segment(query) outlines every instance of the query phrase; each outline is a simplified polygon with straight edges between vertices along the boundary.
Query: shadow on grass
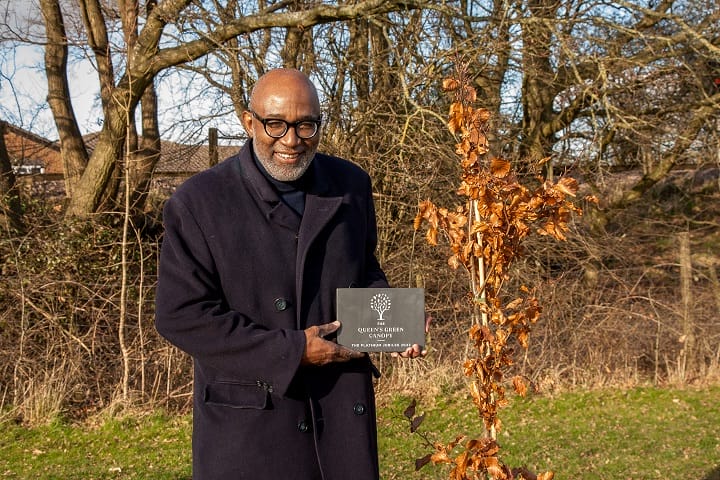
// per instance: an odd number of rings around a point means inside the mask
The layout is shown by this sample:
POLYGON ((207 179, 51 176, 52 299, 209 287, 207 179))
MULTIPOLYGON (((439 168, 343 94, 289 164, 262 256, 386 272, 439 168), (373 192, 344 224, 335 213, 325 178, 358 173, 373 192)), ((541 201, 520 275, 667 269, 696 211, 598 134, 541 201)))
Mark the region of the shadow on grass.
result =
POLYGON ((720 466, 719 466, 706 474, 706 476, 701 480, 720 480, 720 466))

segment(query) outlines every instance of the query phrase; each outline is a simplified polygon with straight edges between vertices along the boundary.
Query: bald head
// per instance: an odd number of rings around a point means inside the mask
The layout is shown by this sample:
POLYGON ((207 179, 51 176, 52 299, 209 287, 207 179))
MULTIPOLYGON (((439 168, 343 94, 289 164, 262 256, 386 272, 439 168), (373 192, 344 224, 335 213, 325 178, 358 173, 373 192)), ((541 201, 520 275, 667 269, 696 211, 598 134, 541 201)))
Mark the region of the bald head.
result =
POLYGON ((320 108, 317 91, 314 85, 307 75, 296 69, 283 68, 279 68, 270 71, 261 76, 256 83, 252 90, 249 103, 250 108, 254 110, 257 108, 257 104, 265 102, 268 97, 272 98, 278 95, 292 93, 299 100, 307 101, 307 102, 316 104, 318 116, 320 108))

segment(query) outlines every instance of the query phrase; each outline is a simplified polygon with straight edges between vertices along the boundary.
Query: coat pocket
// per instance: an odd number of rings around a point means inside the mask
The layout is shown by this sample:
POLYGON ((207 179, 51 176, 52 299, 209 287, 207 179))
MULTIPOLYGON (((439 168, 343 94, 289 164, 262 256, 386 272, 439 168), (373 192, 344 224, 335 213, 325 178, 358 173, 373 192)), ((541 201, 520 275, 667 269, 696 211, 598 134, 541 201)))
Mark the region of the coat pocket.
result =
POLYGON ((242 383, 216 382, 207 384, 204 391, 204 402, 209 405, 223 406, 232 408, 261 410, 268 407, 268 402, 269 392, 262 382, 254 383, 242 383))

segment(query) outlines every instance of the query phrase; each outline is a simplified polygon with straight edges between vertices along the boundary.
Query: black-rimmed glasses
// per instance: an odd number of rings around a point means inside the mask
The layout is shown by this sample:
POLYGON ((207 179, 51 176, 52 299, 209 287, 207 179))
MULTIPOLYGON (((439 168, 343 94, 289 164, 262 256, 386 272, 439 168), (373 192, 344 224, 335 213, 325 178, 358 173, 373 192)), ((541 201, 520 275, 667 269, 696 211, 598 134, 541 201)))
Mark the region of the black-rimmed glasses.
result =
POLYGON ((266 134, 271 137, 276 139, 281 138, 286 134, 290 127, 293 127, 298 138, 303 139, 310 139, 316 135, 321 124, 321 119, 315 120, 303 120, 296 122, 290 122, 280 119, 267 119, 261 117, 253 111, 249 110, 254 117, 263 124, 266 134))

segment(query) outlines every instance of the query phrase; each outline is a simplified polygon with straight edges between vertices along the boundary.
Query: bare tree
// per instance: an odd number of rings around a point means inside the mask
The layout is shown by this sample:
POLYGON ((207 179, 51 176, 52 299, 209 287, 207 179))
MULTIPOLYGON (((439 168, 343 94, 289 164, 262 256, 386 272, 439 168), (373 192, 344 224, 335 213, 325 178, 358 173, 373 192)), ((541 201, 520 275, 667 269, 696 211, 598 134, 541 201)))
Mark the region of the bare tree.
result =
MULTIPOLYGON (((400 167, 397 173, 378 164, 380 192, 391 193, 382 183, 414 175, 391 158, 418 155, 408 144, 428 140, 426 120, 441 113, 444 100, 436 93, 440 81, 456 58, 469 59, 469 72, 482 100, 489 109, 500 113, 490 135, 494 152, 526 162, 546 161, 545 175, 552 176, 554 170, 571 168, 601 182, 606 169, 618 166, 642 166, 645 178, 613 202, 623 205, 635 200, 679 163, 695 162, 718 145, 715 117, 718 104, 718 6, 709 0, 647 2, 642 0, 607 3, 572 0, 462 0, 441 5, 429 1, 319 4, 304 0, 256 3, 238 0, 204 5, 184 0, 163 1, 153 8, 151 2, 121 1, 116 12, 97 0, 80 1, 83 31, 75 35, 73 44, 90 46, 101 80, 104 121, 98 142, 69 204, 68 215, 83 215, 102 209, 103 198, 115 196, 118 161, 126 154, 139 207, 157 156, 159 135, 153 83, 182 67, 188 95, 211 100, 211 116, 244 110, 252 82, 270 66, 286 65, 302 68, 315 77, 323 90, 326 138, 331 147, 367 165, 368 159, 381 157, 400 167), (134 124, 137 106, 142 107, 142 132, 134 124), (107 34, 120 28, 122 36, 107 34)), ((179 118, 172 128, 201 130, 211 118, 179 118)), ((59 135, 82 166, 82 150, 71 141, 74 133, 59 135)), ((48 67, 63 68, 58 53, 49 59, 48 67)), ((46 31, 60 39, 63 31, 48 24, 46 31)), ((55 27, 63 26, 54 15, 55 27)), ((50 6, 58 0, 42 0, 50 6)))
MULTIPOLYGON (((218 26, 211 30, 198 30, 200 18, 218 18, 218 9, 214 6, 209 7, 186 0, 168 0, 146 9, 143 21, 139 21, 139 2, 130 0, 118 4, 125 45, 111 54, 124 54, 123 71, 115 74, 112 86, 108 87, 110 64, 105 62, 106 67, 103 85, 104 113, 104 122, 95 147, 69 201, 67 216, 85 216, 98 210, 112 183, 113 173, 126 148, 130 152, 140 152, 136 158, 156 158, 156 131, 151 124, 145 133, 148 143, 140 148, 131 140, 136 131, 132 127, 136 109, 157 76, 168 68, 194 61, 218 49, 239 36, 274 27, 307 30, 313 25, 379 14, 402 9, 423 7, 427 2, 419 0, 389 2, 374 0, 333 5, 313 4, 306 6, 296 3, 295 9, 275 11, 280 4, 248 14, 241 11, 216 22, 218 26), (195 30, 175 31, 177 25, 193 25, 195 30), (174 36, 167 35, 165 30, 173 30, 174 36)), ((104 59, 107 43, 100 25, 106 23, 105 13, 99 2, 88 0, 80 3, 87 30, 93 34, 93 50, 104 59)), ((154 160, 142 160, 135 163, 137 176, 132 181, 137 185, 146 185, 154 160)), ((62 15, 45 15, 46 32, 62 32, 62 15)), ((46 0, 47 8, 58 5, 57 0, 46 0)), ((48 75, 62 82, 55 72, 49 70, 48 75)), ((288 62, 292 55, 290 49, 285 49, 288 62)), ((153 101, 151 96, 146 98, 151 109, 153 101)), ((153 118, 151 112, 145 119, 153 118)))

